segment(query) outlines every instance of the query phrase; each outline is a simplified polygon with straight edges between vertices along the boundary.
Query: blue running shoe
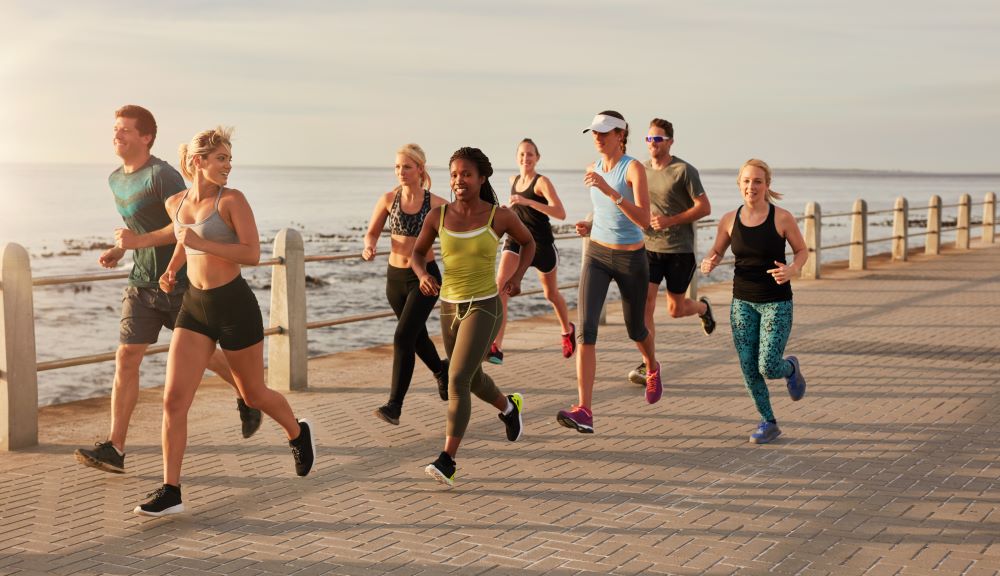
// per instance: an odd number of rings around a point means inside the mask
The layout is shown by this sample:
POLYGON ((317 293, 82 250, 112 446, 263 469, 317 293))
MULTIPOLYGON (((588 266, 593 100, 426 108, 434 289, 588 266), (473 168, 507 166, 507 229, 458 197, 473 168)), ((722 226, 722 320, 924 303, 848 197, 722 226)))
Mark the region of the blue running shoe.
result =
POLYGON ((793 401, 797 401, 804 397, 806 390, 806 380, 802 374, 797 356, 790 356, 785 359, 793 366, 793 372, 790 376, 786 378, 788 393, 793 401))
POLYGON ((766 421, 762 421, 755 432, 750 436, 749 443, 760 444, 766 444, 778 438, 782 432, 776 423, 771 423, 766 421))

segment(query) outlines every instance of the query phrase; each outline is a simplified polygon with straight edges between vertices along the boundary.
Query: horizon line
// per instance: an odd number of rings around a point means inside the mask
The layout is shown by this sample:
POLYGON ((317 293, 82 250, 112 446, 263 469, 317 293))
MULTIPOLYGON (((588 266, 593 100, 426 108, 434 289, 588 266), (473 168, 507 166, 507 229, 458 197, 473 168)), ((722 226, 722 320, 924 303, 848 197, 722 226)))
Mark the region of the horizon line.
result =
MULTIPOLYGON (((834 172, 864 174, 890 174, 904 176, 953 176, 1000 177, 1000 172, 958 171, 941 171, 927 172, 915 170, 892 168, 857 168, 807 167, 778 167, 772 166, 772 170, 786 172, 834 172)), ((244 164, 240 167, 251 168, 325 170, 386 170, 386 166, 355 166, 332 165, 260 164, 244 164)), ((0 166, 102 166, 106 163, 96 162, 49 162, 27 161, 0 161, 0 166)), ((700 173, 735 173, 737 168, 713 168, 698 168, 700 173)), ((551 172, 574 172, 582 169, 576 167, 568 168, 557 167, 544 170, 551 172)), ((499 170, 514 172, 519 171, 516 166, 494 168, 494 174, 499 170)), ((446 170, 443 166, 429 165, 431 169, 446 170)), ((108 167, 113 170, 117 163, 107 163, 108 167)))

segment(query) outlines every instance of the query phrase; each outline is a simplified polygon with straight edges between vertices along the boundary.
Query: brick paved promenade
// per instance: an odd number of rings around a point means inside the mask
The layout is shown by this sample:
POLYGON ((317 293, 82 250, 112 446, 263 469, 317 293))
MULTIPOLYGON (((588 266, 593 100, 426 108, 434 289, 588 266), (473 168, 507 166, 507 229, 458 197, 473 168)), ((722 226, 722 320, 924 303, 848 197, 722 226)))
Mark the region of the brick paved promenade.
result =
POLYGON ((788 351, 799 356, 810 387, 804 401, 791 403, 781 381, 772 383, 772 397, 784 435, 771 446, 746 443, 758 417, 743 387, 726 317, 729 285, 707 288, 721 321, 715 335, 705 337, 696 318, 669 320, 661 300, 657 343, 665 369, 665 394, 659 405, 645 405, 642 389, 624 378, 640 358, 628 342, 616 305, 601 330, 594 435, 583 435, 557 425, 554 412, 576 400, 573 364, 560 357, 556 325, 550 316, 518 322, 510 328, 505 366, 487 368, 505 391, 526 394, 526 434, 518 444, 507 443, 493 409, 476 401, 470 432, 459 454, 458 486, 444 493, 422 471, 443 445, 444 410, 426 370, 419 366, 400 427, 393 427, 370 416, 387 394, 388 347, 343 354, 310 362, 311 391, 289 396, 295 410, 316 423, 320 457, 311 477, 297 478, 279 428, 268 420, 252 440, 241 439, 232 392, 217 384, 203 386, 192 412, 190 444, 183 477, 187 514, 163 519, 138 518, 130 510, 160 482, 159 389, 143 391, 130 438, 126 475, 111 475, 78 466, 71 451, 105 437, 108 399, 45 408, 40 415, 41 445, 34 450, 0 454, 0 573, 9 574, 590 574, 999 574, 1000 561, 1000 246, 892 264, 876 260, 868 272, 831 271, 822 281, 795 283, 795 323, 788 351))

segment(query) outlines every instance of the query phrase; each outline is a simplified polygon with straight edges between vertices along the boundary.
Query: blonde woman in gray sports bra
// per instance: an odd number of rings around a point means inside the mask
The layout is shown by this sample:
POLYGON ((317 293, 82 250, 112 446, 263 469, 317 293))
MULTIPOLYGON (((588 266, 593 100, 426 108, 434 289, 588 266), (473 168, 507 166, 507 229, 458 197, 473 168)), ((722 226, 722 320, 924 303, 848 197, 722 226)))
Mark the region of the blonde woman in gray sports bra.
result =
POLYGON ((189 189, 168 199, 165 205, 173 220, 177 242, 173 256, 159 282, 162 290, 169 293, 174 289, 176 272, 186 264, 190 287, 184 296, 170 344, 164 393, 163 438, 164 484, 148 495, 149 500, 135 508, 134 513, 147 516, 161 516, 184 511, 180 488, 180 472, 187 441, 187 414, 209 359, 218 344, 228 360, 241 395, 249 406, 258 408, 277 422, 284 430, 292 450, 297 475, 304 476, 309 473, 314 461, 314 444, 309 422, 297 420, 284 396, 265 387, 263 360, 263 329, 260 309, 254 294, 240 274, 241 265, 256 265, 260 258, 258 231, 253 214, 245 196, 238 190, 226 187, 231 169, 231 130, 220 128, 200 133, 180 149, 181 173, 192 183, 189 189))

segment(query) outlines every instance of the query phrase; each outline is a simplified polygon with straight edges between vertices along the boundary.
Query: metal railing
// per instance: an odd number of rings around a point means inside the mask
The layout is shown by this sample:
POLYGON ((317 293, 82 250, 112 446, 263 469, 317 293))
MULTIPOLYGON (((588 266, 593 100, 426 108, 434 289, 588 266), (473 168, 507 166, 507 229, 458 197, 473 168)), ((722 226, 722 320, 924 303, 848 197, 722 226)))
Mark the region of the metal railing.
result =
MULTIPOLYGON (((114 360, 115 352, 111 352, 39 362, 36 355, 33 292, 34 287, 127 279, 128 272, 117 272, 32 278, 29 256, 25 248, 11 242, 3 247, 0 259, 0 451, 37 445, 37 372, 114 360)), ((940 253, 942 232, 956 230, 955 248, 969 249, 971 206, 983 206, 981 241, 987 245, 995 242, 996 195, 989 192, 981 203, 972 204, 969 194, 962 194, 958 203, 943 205, 939 196, 931 196, 924 231, 910 231, 908 201, 900 196, 892 209, 869 211, 865 200, 857 199, 851 212, 830 213, 826 218, 851 217, 851 241, 823 246, 821 241, 822 215, 818 203, 808 203, 804 214, 795 219, 804 223, 804 237, 810 255, 801 273, 805 278, 819 278, 822 272, 822 249, 849 248, 848 268, 857 270, 867 268, 868 244, 891 242, 892 259, 907 260, 909 237, 926 236, 925 251, 929 254, 940 253), (893 231, 890 237, 868 239, 868 215, 893 214, 893 231), (956 225, 942 227, 941 214, 943 208, 957 208, 956 225)), ((268 386, 281 390, 302 390, 307 388, 307 330, 391 317, 392 310, 306 322, 305 264, 361 258, 359 254, 305 255, 303 239, 297 231, 283 228, 274 239, 273 258, 259 262, 256 266, 270 266, 272 270, 269 327, 265 331, 268 340, 268 386)), ((166 352, 169 345, 147 347, 146 355, 166 352)), ((689 297, 696 298, 697 275, 689 287, 689 297)), ((557 240, 577 238, 575 234, 556 235, 557 240)), ((577 282, 558 286, 562 289, 577 287, 577 282)), ((698 228, 714 227, 715 223, 699 223, 698 228)), ((523 295, 539 294, 543 290, 532 290, 523 295)), ((721 264, 732 264, 734 259, 728 257, 721 264)))

